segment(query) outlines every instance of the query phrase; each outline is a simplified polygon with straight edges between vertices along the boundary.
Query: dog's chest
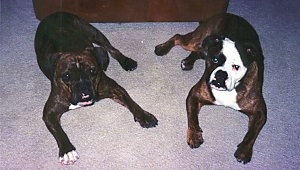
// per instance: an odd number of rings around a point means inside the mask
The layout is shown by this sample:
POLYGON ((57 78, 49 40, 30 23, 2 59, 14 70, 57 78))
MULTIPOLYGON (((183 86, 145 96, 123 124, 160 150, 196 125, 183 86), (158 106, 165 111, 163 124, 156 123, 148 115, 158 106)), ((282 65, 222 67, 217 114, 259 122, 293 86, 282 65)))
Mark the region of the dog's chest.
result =
POLYGON ((235 89, 231 91, 221 91, 214 89, 212 89, 212 92, 215 98, 214 104, 219 105, 223 105, 223 106, 232 108, 237 110, 241 110, 241 109, 238 105, 236 100, 237 96, 237 93, 235 89))

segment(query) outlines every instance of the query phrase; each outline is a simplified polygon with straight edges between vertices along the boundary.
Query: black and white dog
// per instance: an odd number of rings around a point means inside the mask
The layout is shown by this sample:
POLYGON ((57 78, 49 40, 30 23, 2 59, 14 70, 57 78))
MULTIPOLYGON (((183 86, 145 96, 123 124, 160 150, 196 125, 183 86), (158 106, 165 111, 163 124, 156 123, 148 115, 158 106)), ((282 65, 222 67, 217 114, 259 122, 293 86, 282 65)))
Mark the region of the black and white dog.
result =
POLYGON ((160 56, 168 53, 175 45, 179 45, 192 53, 180 63, 183 70, 191 70, 196 60, 201 58, 205 60, 205 70, 203 76, 190 91, 186 100, 186 104, 188 123, 187 142, 191 148, 198 148, 204 141, 202 135, 202 130, 199 125, 198 114, 202 106, 207 105, 223 105, 237 110, 247 115, 249 119, 248 131, 243 140, 239 145, 234 155, 239 162, 248 163, 252 157, 253 146, 258 135, 265 123, 267 118, 267 111, 265 102, 262 93, 263 75, 264 69, 263 58, 263 54, 258 36, 254 28, 244 19, 238 16, 228 13, 215 16, 202 23, 196 30, 185 35, 181 35, 177 34, 164 43, 156 46, 155 53, 160 56))

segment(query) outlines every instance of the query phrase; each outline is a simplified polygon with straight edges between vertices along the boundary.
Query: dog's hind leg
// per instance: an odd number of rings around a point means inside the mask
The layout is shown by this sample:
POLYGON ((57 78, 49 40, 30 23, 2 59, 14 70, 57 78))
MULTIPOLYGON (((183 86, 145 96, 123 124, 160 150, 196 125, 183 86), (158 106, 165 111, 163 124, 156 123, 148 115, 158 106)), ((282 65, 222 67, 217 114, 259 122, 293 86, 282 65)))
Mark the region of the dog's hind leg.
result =
POLYGON ((112 46, 110 45, 111 46, 107 46, 106 48, 113 58, 117 60, 123 69, 127 71, 132 71, 136 69, 137 67, 137 62, 134 60, 130 58, 125 56, 118 50, 112 46))
POLYGON ((100 47, 94 47, 95 56, 97 60, 103 71, 106 71, 108 67, 109 63, 109 58, 108 53, 103 47, 99 46, 100 47))
POLYGON ((107 38, 98 30, 96 30, 96 34, 93 41, 97 44, 101 46, 109 52, 113 58, 117 60, 123 69, 127 71, 132 71, 136 69, 137 67, 137 62, 130 58, 123 55, 119 50, 112 46, 107 38))
POLYGON ((137 67, 137 62, 130 58, 123 55, 119 50, 112 46, 108 39, 106 38, 104 34, 93 26, 88 23, 87 23, 84 21, 79 19, 77 23, 81 28, 86 37, 90 39, 91 42, 98 45, 102 47, 108 52, 110 53, 113 58, 117 60, 123 69, 127 71, 132 71, 136 69, 137 67))
POLYGON ((174 36, 164 43, 160 44, 155 47, 155 51, 154 51, 156 55, 161 56, 166 55, 174 46, 178 45, 182 47, 184 49, 190 51, 197 51, 195 50, 199 48, 194 45, 196 44, 192 44, 191 41, 193 37, 194 32, 190 32, 190 33, 183 35, 178 34, 174 35, 174 36))
POLYGON ((177 34, 175 35, 167 41, 164 43, 160 44, 155 47, 155 51, 154 51, 156 55, 161 56, 165 55, 176 45, 175 42, 179 39, 181 39, 182 35, 177 34))

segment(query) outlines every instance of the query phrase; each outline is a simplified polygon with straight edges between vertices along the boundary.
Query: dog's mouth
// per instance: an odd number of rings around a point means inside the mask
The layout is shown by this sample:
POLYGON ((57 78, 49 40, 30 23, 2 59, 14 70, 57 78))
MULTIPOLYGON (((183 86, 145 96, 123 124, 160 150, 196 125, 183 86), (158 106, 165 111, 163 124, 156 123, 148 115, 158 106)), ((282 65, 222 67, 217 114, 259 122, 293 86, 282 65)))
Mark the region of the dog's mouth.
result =
POLYGON ((77 105, 82 107, 87 106, 93 105, 95 102, 94 100, 92 100, 88 101, 78 102, 77 105))
POLYGON ((223 82, 218 82, 215 80, 214 80, 210 82, 210 85, 214 88, 218 89, 222 90, 220 89, 226 89, 224 90, 228 89, 226 87, 225 81, 223 82))
POLYGON ((224 87, 222 87, 216 86, 211 83, 210 84, 211 88, 212 88, 219 91, 227 91, 228 90, 226 86, 224 87))
POLYGON ((95 102, 93 95, 88 95, 83 93, 79 96, 81 96, 79 99, 71 101, 69 108, 70 109, 76 109, 82 107, 93 105, 95 102))
POLYGON ((73 104, 71 103, 69 107, 70 110, 76 109, 82 107, 90 106, 94 104, 95 102, 95 100, 91 99, 93 100, 86 101, 82 101, 75 104, 73 104))
POLYGON ((82 107, 84 106, 88 106, 94 104, 95 101, 94 100, 91 96, 83 93, 82 92, 81 101, 80 101, 76 104, 82 107))
POLYGON ((75 103, 77 104, 71 104, 73 103, 70 104, 69 109, 70 110, 76 109, 82 107, 93 105, 95 102, 94 100, 89 100, 91 101, 86 101, 75 103))
POLYGON ((226 85, 226 80, 220 80, 222 81, 218 80, 218 82, 216 78, 213 78, 209 83, 211 87, 212 88, 216 90, 223 91, 229 90, 228 89, 226 85))

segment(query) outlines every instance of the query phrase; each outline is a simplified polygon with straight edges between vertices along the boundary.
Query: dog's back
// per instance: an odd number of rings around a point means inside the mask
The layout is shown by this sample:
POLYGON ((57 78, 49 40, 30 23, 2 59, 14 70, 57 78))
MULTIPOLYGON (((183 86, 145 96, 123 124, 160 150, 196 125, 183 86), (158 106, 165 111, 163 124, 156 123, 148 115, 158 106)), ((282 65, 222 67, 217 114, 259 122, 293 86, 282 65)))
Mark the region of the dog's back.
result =
POLYGON ((76 16, 72 14, 63 12, 58 12, 48 16, 40 22, 36 32, 35 41, 35 49, 39 66, 42 71, 50 80, 52 79, 54 66, 60 56, 60 53, 70 52, 75 53, 84 51, 88 47, 92 47, 92 38, 93 36, 92 31, 85 30, 90 27, 89 25, 82 20, 76 16))
POLYGON ((87 35, 85 30, 80 29, 79 25, 82 21, 76 16, 68 13, 60 12, 48 16, 43 20, 42 20, 37 29, 35 40, 35 48, 37 55, 43 55, 45 52, 50 53, 60 52, 75 51, 82 50, 91 45, 90 39, 90 35, 87 35))
POLYGON ((217 34, 228 38, 235 42, 238 41, 243 42, 247 42, 253 44, 258 44, 258 46, 256 47, 259 52, 262 52, 260 44, 259 37, 257 33, 251 24, 243 18, 239 16, 233 14, 227 13, 223 14, 222 14, 214 16, 206 21, 200 24, 200 25, 194 32, 194 34, 202 34, 204 35, 195 35, 193 36, 201 37, 200 43, 201 42, 209 35, 217 34), (204 31, 208 35, 203 34, 203 33, 204 31))

